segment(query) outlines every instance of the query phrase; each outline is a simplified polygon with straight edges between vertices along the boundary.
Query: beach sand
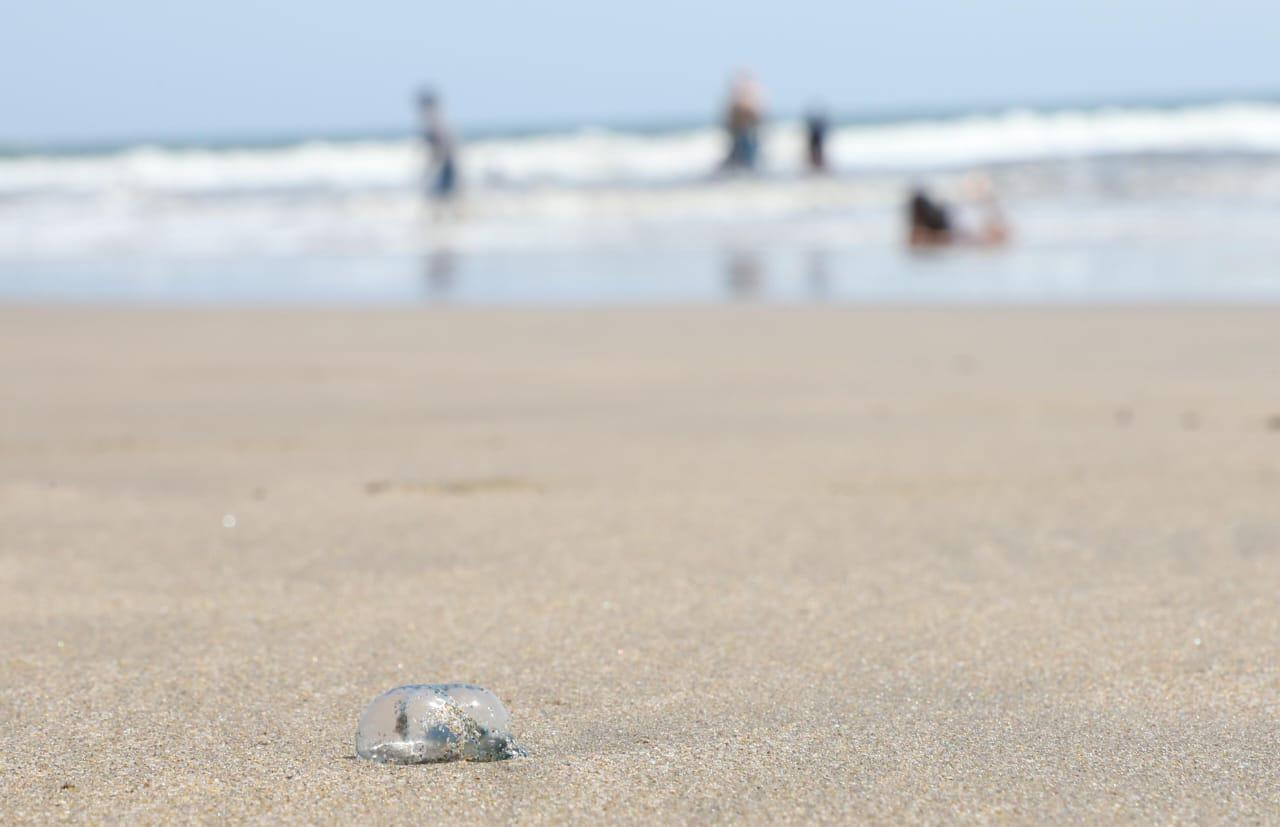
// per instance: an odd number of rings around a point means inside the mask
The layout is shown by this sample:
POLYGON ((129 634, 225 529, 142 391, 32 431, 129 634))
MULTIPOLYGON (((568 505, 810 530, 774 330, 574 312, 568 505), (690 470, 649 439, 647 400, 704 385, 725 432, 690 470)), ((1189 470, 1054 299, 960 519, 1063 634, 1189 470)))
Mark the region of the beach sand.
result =
POLYGON ((746 307, 446 311, 15 308, 0 311, 0 716, 0 808, 8 821, 561 822, 1278 822, 1280 814, 1280 309, 879 309, 746 307), (355 721, 369 699, 397 684, 459 680, 488 686, 506 703, 529 757, 501 763, 387 767, 354 759, 355 721))

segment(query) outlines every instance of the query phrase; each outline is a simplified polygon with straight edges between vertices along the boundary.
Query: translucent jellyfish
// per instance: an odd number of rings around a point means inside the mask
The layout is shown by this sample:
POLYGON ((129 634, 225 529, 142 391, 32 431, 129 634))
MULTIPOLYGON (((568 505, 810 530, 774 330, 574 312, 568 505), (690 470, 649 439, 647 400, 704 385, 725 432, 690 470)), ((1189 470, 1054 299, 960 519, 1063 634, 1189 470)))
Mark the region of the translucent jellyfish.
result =
POLYGON ((526 754, 512 739, 508 714, 496 695, 482 687, 461 683, 430 685, 407 685, 390 690, 374 699, 361 715, 356 735, 356 747, 359 758, 384 763, 412 764, 458 760, 479 761, 502 760, 526 754))

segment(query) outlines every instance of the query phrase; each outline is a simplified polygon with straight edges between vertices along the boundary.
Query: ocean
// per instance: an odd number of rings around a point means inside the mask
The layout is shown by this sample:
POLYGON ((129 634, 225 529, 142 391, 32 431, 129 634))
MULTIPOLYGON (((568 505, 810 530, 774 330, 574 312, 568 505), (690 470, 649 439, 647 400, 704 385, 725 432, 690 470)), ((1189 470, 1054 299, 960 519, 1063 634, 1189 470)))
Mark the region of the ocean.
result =
POLYGON ((717 174, 726 139, 712 124, 514 130, 463 135, 459 214, 440 217, 425 204, 424 152, 412 134, 294 138, 265 141, 131 142, 94 147, 0 146, 0 301, 17 302, 202 303, 442 303, 475 304, 767 301, 928 302, 1273 302, 1280 295, 1280 101, 1222 100, 1167 104, 998 109, 838 119, 829 139, 830 175, 805 172, 803 127, 796 121, 774 120, 765 133, 760 173, 749 177, 717 174), (923 256, 903 250, 903 204, 910 187, 922 184, 959 203, 965 176, 975 169, 990 173, 1014 233, 1005 250, 957 250, 923 256))

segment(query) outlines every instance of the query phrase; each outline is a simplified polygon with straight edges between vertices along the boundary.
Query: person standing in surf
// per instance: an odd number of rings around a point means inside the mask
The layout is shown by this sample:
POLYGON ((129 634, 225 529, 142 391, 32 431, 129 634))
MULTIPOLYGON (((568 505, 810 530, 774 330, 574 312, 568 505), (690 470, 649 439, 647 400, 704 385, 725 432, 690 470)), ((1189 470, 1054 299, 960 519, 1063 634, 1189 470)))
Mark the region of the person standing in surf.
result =
POLYGON ((827 169, 826 145, 829 122, 824 110, 816 107, 811 110, 806 119, 806 136, 808 169, 813 173, 824 173, 827 169))
POLYGON ((731 87, 725 117, 725 125, 730 145, 728 154, 723 164, 724 169, 736 171, 750 171, 756 168, 760 140, 759 133, 764 114, 763 95, 758 84, 750 74, 744 71, 736 76, 731 87))
POLYGON ((457 154, 454 137, 442 113, 439 97, 432 90, 423 90, 418 97, 423 141, 427 148, 430 160, 427 175, 428 196, 439 202, 449 202, 455 197, 458 187, 457 154))

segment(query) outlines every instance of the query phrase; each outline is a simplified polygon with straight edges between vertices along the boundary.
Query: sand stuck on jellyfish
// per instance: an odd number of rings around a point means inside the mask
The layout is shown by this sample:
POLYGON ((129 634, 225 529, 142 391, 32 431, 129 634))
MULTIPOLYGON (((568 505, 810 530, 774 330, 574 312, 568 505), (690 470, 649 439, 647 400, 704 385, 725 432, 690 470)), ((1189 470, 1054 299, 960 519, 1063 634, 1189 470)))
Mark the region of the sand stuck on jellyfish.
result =
POLYGON ((473 761, 503 760, 527 754, 512 739, 509 715, 495 694, 481 687, 464 683, 406 685, 389 690, 373 700, 361 715, 356 734, 356 750, 359 758, 382 763, 413 764, 460 760, 473 761))

